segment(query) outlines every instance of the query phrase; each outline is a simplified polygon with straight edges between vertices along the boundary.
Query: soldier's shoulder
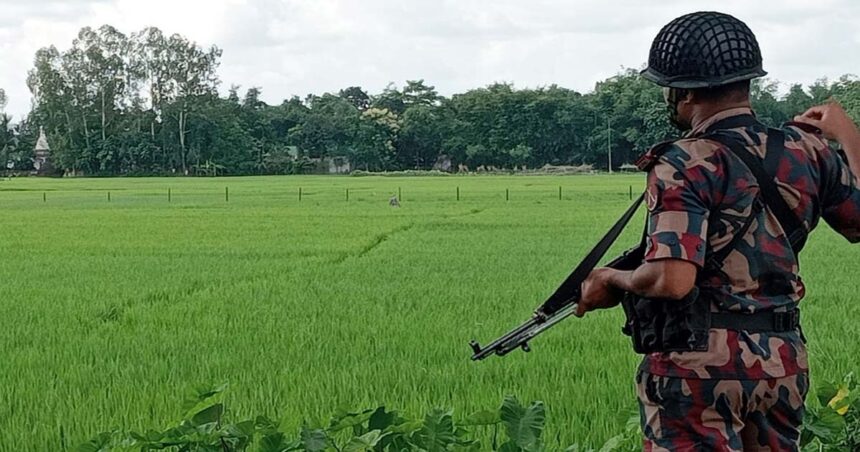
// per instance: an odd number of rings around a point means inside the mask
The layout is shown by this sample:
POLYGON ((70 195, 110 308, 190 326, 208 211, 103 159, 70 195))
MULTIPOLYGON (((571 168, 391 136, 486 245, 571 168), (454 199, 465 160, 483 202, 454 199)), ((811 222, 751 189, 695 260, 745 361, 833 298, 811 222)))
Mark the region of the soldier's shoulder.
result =
POLYGON ((782 129, 786 136, 786 143, 792 143, 797 147, 801 148, 811 155, 815 154, 828 146, 827 142, 823 135, 821 130, 814 126, 805 123, 797 122, 788 122, 783 125, 782 129))
POLYGON ((637 162, 637 166, 640 170, 649 171, 656 164, 661 161, 671 164, 677 167, 687 167, 697 162, 706 160, 712 157, 720 149, 720 145, 712 140, 696 137, 691 137, 661 142, 649 149, 637 162))

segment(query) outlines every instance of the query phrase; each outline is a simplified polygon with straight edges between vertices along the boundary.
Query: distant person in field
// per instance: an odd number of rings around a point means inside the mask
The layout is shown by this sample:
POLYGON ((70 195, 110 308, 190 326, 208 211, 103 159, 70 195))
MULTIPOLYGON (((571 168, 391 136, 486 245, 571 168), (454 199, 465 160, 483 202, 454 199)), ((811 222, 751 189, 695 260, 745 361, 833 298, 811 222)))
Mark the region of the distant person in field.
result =
POLYGON ((392 195, 390 199, 389 200, 389 205, 393 207, 400 207, 399 199, 398 199, 397 195, 392 195))
POLYGON ((837 104, 814 107, 778 129, 770 129, 757 120, 750 106, 750 80, 765 75, 758 43, 748 26, 732 16, 714 12, 699 12, 676 18, 662 29, 653 42, 643 77, 662 86, 671 121, 685 133, 683 139, 657 144, 640 159, 639 167, 648 172, 646 197, 648 210, 644 263, 633 272, 596 268, 584 283, 577 314, 618 305, 624 296, 625 308, 633 307, 635 327, 628 330, 644 357, 636 377, 645 449, 649 451, 760 450, 797 450, 809 381, 805 339, 801 331, 798 306, 806 291, 798 272, 798 256, 808 233, 823 219, 852 243, 860 242, 860 133, 837 104), (845 161, 830 148, 824 138, 835 139, 844 146, 845 161))

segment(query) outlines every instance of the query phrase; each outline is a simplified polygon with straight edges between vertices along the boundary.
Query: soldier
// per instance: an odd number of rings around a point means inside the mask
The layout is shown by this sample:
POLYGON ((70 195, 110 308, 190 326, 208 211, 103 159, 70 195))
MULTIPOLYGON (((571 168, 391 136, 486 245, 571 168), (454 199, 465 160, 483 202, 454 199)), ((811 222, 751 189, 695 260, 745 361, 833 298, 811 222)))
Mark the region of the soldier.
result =
POLYGON ((860 141, 838 117, 837 107, 817 107, 779 129, 769 129, 756 120, 749 101, 750 80, 765 75, 758 43, 749 28, 735 17, 715 12, 697 12, 674 19, 654 39, 643 77, 662 86, 671 121, 686 133, 683 139, 654 146, 639 162, 639 167, 648 171, 646 200, 648 208, 644 261, 634 272, 597 268, 583 284, 577 315, 622 303, 633 322, 634 347, 645 354, 636 377, 645 449, 650 451, 747 450, 797 450, 808 381, 807 354, 799 323, 798 302, 804 297, 804 285, 798 274, 797 254, 821 217, 851 242, 860 242, 860 141), (832 137, 843 142, 850 167, 829 146, 815 125, 832 137))

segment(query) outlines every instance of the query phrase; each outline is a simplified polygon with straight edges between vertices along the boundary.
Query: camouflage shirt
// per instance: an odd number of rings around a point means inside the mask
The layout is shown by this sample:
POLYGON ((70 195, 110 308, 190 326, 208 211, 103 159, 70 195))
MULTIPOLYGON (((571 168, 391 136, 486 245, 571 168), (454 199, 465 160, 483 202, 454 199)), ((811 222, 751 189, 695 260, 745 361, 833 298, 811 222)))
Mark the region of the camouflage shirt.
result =
MULTIPOLYGON (((703 269, 706 257, 726 246, 751 212, 758 188, 755 178, 743 162, 721 143, 701 137, 709 126, 722 119, 752 112, 745 108, 735 108, 718 113, 697 126, 687 137, 663 147, 660 155, 653 149, 642 160, 656 161, 648 176, 646 199, 649 208, 646 262, 670 258, 688 261, 700 267, 699 287, 711 295, 713 312, 734 312, 783 311, 796 307, 804 295, 804 285, 798 274, 799 266, 782 228, 768 208, 757 215, 744 237, 724 261, 719 271, 703 269)), ((801 125, 789 123, 781 129, 785 132, 785 154, 778 161, 776 176, 781 193, 808 230, 815 228, 821 218, 852 242, 860 241, 860 181, 820 135, 801 125)), ((689 378, 756 379, 784 377, 807 371, 807 352, 798 332, 758 334, 711 328, 708 352, 656 353, 645 357, 640 369, 655 375, 689 378)), ((764 158, 766 151, 766 129, 759 124, 729 130, 745 139, 749 150, 764 158)))

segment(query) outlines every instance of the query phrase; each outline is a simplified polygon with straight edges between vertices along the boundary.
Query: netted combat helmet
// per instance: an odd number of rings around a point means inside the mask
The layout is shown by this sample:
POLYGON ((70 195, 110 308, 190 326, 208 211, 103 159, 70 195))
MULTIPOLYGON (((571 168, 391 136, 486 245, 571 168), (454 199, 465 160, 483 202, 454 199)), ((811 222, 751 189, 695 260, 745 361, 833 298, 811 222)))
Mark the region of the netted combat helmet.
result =
POLYGON ((709 88, 763 76, 767 74, 762 68, 762 58, 760 48, 754 35, 745 23, 730 15, 716 12, 696 12, 676 18, 661 29, 653 41, 650 51, 648 65, 642 72, 643 77, 661 86, 682 89, 709 88))

